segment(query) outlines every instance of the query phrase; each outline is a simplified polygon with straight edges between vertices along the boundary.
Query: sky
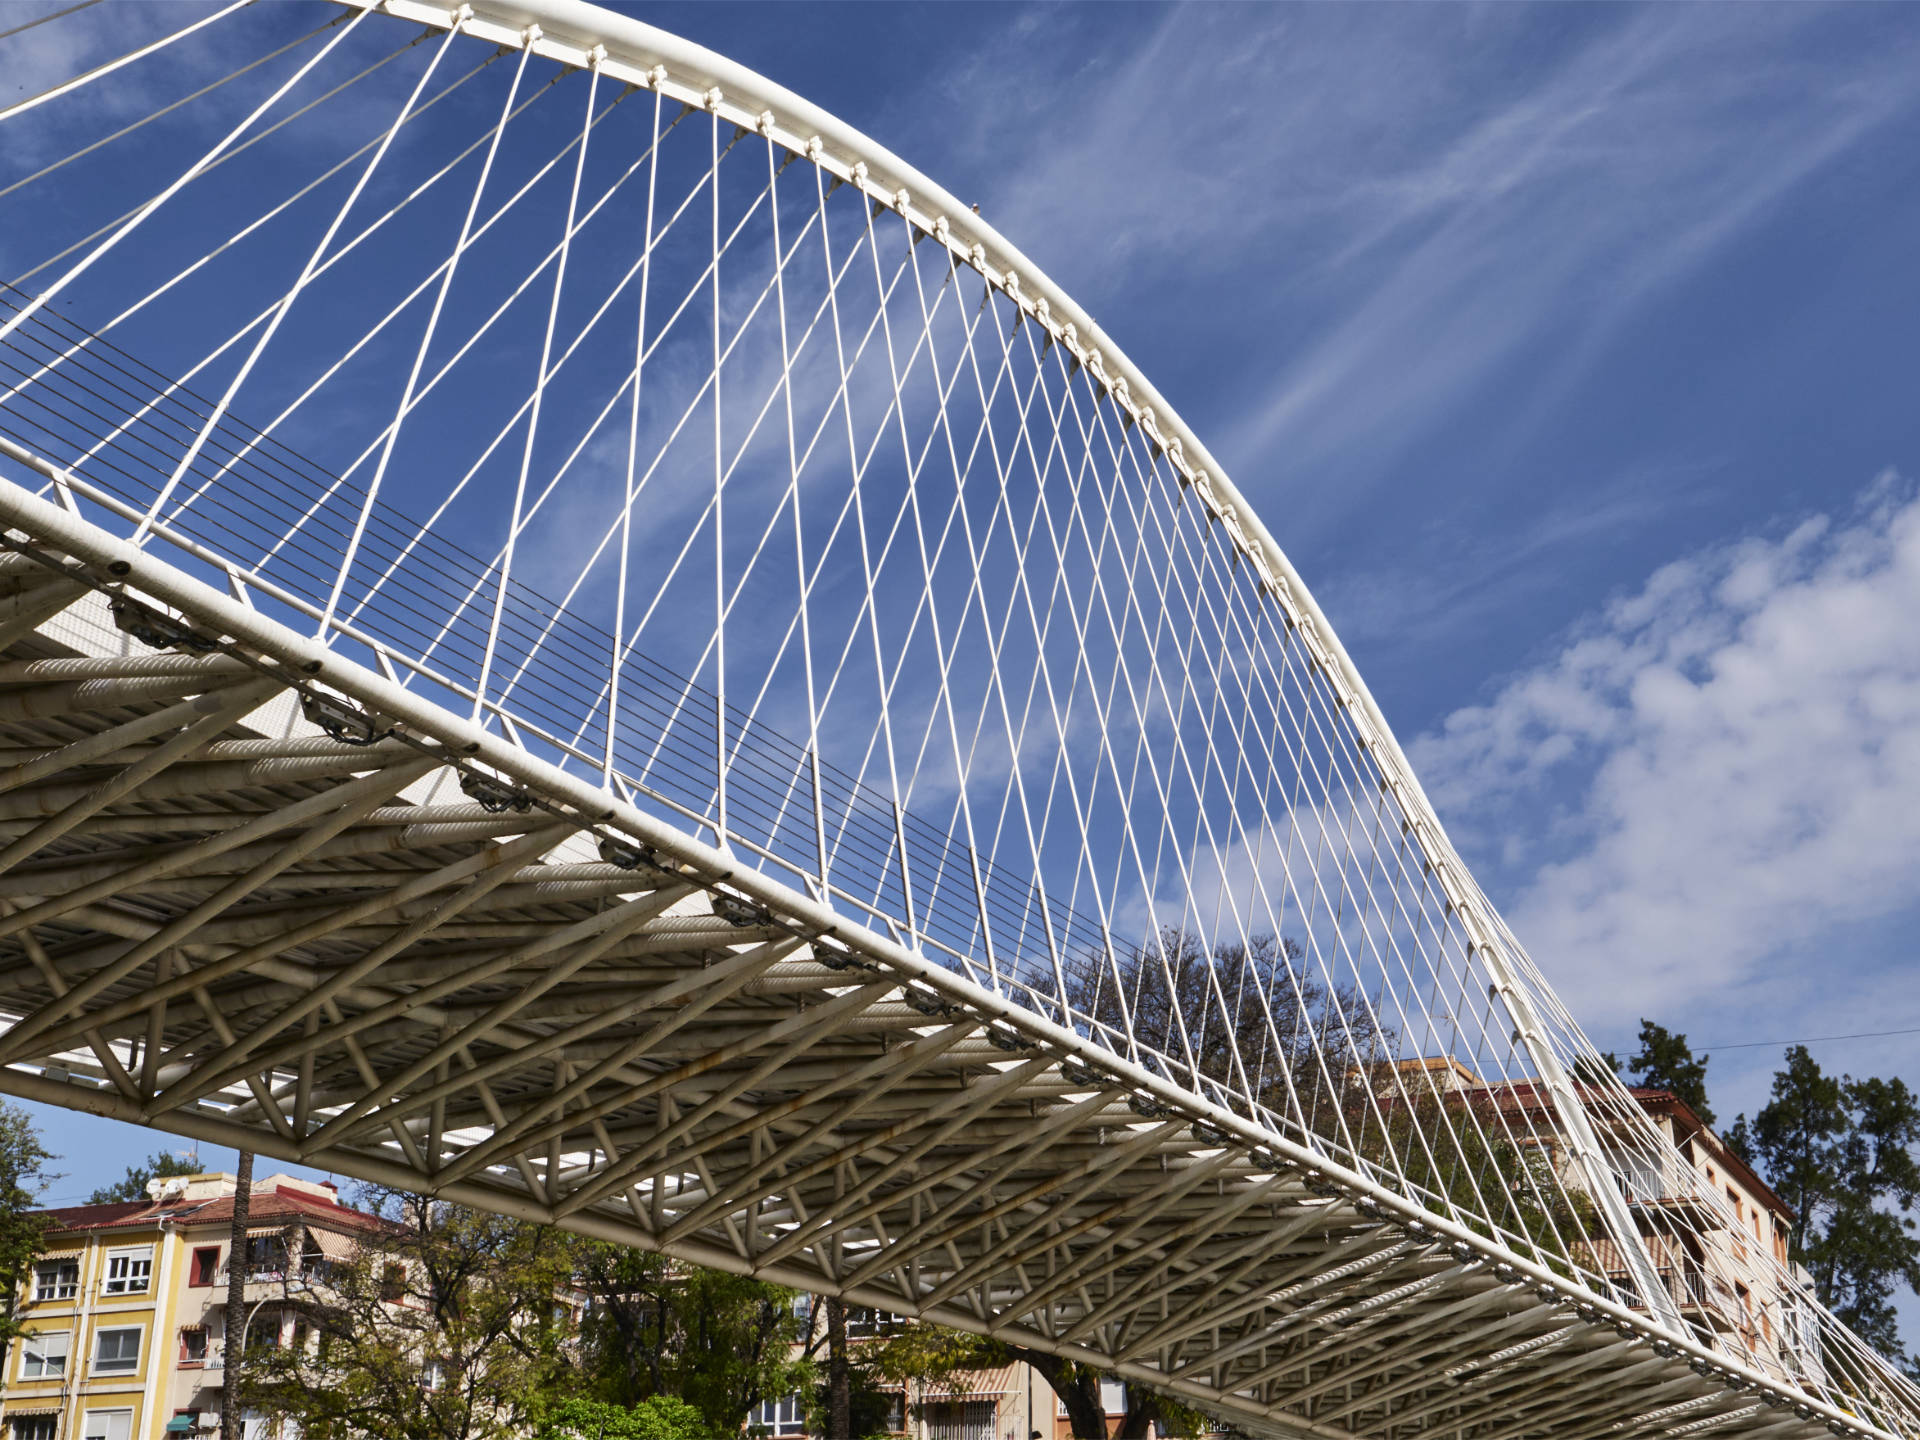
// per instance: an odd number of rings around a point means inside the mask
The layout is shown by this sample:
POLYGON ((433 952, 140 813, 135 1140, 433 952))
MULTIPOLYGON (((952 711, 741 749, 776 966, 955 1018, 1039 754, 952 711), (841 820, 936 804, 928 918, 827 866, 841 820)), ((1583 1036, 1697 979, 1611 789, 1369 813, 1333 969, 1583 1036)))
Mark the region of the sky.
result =
MULTIPOLYGON (((1598 1045, 1627 1054, 1641 1016, 1681 1031, 1713 1056, 1708 1079, 1722 1121, 1763 1104, 1782 1041, 1920 1029, 1913 934, 1920 892, 1920 416, 1911 378, 1920 293, 1920 11, 1895 6, 627 6, 617 7, 720 50, 845 117, 969 201, 1093 314, 1220 458, 1319 597, 1484 886, 1598 1045)), ((48 1113, 76 1193, 112 1176, 149 1138, 48 1113)), ((1815 1043, 1828 1068, 1920 1080, 1920 1032, 1815 1043)))
MULTIPOLYGON (((1220 457, 1316 593, 1480 878, 1599 1045, 1628 1054, 1644 1015, 1718 1051, 1708 1073, 1724 1118, 1764 1103, 1780 1041, 1920 1026, 1911 923, 1920 907, 1920 626, 1920 422, 1908 360, 1920 304, 1919 16, 1897 7, 1461 7, 634 8, 632 13, 711 45, 839 112, 969 200, 1097 318, 1220 457)), ((1831 1068, 1920 1078, 1920 1034, 1816 1045, 1831 1068)))

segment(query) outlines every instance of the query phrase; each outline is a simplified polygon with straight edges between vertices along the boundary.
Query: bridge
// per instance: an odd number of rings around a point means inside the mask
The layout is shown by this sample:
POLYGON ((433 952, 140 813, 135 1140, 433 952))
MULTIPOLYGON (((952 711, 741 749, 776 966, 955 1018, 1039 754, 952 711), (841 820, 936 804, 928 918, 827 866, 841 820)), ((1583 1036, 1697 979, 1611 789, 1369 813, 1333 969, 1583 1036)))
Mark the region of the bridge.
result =
POLYGON ((575 0, 216 3, 192 8, 42 10, 0 36, 13 93, 0 115, 0 1091, 369 1179, 1028 1345, 1164 1390, 1249 1433, 1297 1438, 1920 1437, 1920 1391, 1820 1306, 1807 1274, 1745 1227, 1692 1152, 1617 1082, 1461 862, 1366 686, 1271 531, 1130 357, 973 208, 834 116, 710 51, 575 0))

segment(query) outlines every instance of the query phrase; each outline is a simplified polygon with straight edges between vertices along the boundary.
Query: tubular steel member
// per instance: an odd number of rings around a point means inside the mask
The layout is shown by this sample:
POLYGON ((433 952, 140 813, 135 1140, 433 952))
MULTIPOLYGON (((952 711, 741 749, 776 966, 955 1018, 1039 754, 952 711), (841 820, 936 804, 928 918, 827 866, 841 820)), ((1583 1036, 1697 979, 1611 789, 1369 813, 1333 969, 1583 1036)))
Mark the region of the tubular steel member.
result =
POLYGON ((1913 1388, 1814 1304, 1807 1277, 1736 1235, 1727 1205, 1596 1059, 1460 861, 1376 704, 1285 554, 1200 442, 1091 318, 969 208, 858 132, 711 52, 583 3, 347 4, 338 11, 234 7, 130 51, 129 66, 222 38, 204 88, 96 139, 71 100, 123 68, 114 60, 0 111, 68 118, 72 154, 0 149, 0 210, 48 254, 0 295, 0 465, 41 492, 0 479, 0 904, 0 1089, 254 1148, 1035 1346, 1174 1393, 1262 1434, 1411 1435, 1917 1434, 1913 1388), (180 160, 117 168, 121 135, 180 160))

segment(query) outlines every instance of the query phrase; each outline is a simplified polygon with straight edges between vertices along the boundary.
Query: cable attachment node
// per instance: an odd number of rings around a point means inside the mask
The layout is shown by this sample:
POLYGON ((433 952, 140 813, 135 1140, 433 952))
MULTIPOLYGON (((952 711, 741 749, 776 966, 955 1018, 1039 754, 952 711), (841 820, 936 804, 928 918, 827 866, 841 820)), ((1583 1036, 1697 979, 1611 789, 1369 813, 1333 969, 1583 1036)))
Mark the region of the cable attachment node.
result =
POLYGON ((856 970, 877 972, 879 967, 859 956, 837 941, 830 941, 825 935, 811 941, 814 959, 828 968, 837 971, 856 970))
POLYGON ((1117 1081, 1079 1062, 1070 1059, 1062 1062, 1060 1069, 1061 1076, 1070 1083, 1102 1089, 1117 1088, 1117 1081))
POLYGON ((650 870, 666 873, 672 868, 651 846, 612 836, 601 836, 598 840, 598 852, 603 862, 628 871, 650 870))
POLYGON ((989 1025, 985 1031, 985 1036, 989 1043, 1000 1050, 1010 1053, 1023 1053, 1031 1048, 1018 1034, 1010 1029, 995 1025, 989 1025))
POLYGON ((322 692, 303 692, 300 698, 304 717, 338 743, 358 747, 370 746, 394 735, 396 726, 390 718, 365 711, 341 698, 322 692))
POLYGON ((110 601, 111 613, 117 627, 131 637, 156 650, 183 650, 196 654, 207 654, 221 649, 220 639, 194 629, 187 623, 123 594, 115 594, 110 601))
POLYGON ((920 1013, 935 1018, 947 1018, 957 1013, 956 1008, 942 998, 937 992, 916 982, 903 988, 902 997, 906 1004, 920 1013))
POLYGON ((765 926, 771 923, 771 916, 759 906, 743 898, 720 891, 713 891, 710 897, 712 913, 717 917, 738 928, 748 928, 765 926))
POLYGON ((509 811, 525 813, 532 809, 531 797, 487 776, 472 772, 463 772, 460 783, 462 790, 488 813, 504 813, 509 811))

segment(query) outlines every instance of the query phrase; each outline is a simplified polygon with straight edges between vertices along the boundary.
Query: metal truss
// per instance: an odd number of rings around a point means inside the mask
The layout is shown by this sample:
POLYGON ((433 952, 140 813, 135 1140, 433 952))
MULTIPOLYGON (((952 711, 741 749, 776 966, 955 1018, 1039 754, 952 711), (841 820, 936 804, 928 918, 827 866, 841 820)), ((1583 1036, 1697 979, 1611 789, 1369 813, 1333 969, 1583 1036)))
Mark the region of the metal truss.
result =
POLYGON ((1920 1435, 1915 1388, 1816 1305, 1807 1278, 1764 1249, 1611 1076, 1459 860, 1371 697, 1285 554, 1196 438, 1091 319, 967 207, 853 129, 716 55, 573 0, 212 7, 124 36, 62 11, 79 64, 0 108, 7 274, 0 327, 0 1089, 429 1193, 1041 1348, 1174 1393, 1254 1433, 1296 1436, 1920 1435), (1758 1300, 1741 1314, 1680 1285, 1684 1257, 1758 1300))

